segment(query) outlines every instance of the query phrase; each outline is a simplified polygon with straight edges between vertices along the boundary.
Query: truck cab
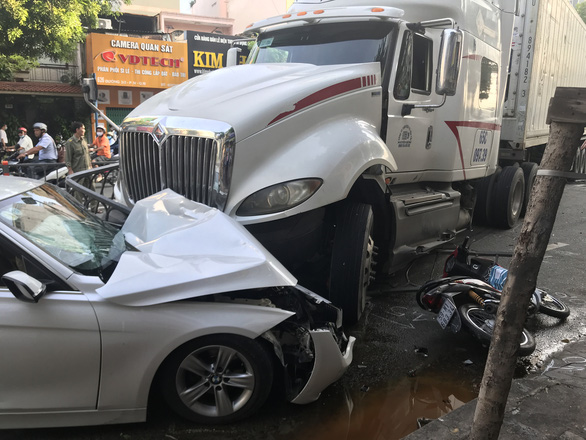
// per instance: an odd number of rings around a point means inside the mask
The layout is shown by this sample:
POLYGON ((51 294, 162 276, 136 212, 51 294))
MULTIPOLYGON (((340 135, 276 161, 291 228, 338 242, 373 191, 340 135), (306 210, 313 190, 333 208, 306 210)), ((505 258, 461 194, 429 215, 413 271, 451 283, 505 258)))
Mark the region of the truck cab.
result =
POLYGON ((393 272, 416 256, 448 240, 470 224, 480 184, 496 172, 504 86, 511 34, 505 14, 490 2, 378 1, 376 6, 365 0, 296 1, 287 14, 251 24, 245 34, 257 38, 246 65, 225 68, 193 79, 158 94, 134 110, 124 121, 120 138, 121 176, 118 187, 119 198, 129 205, 161 189, 170 188, 187 197, 223 210, 242 224, 303 282, 325 294, 343 309, 347 323, 357 322, 364 308, 366 288, 376 272, 393 272))

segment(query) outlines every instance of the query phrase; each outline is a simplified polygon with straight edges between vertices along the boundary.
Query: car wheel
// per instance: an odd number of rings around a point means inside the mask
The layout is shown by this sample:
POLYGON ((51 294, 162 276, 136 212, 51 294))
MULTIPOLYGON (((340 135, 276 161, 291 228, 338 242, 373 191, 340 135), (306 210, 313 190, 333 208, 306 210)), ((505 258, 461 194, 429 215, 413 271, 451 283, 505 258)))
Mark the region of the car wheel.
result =
POLYGON ((233 422, 247 417, 259 409, 265 401, 271 389, 273 380, 273 367, 269 355, 258 342, 236 335, 213 335, 197 339, 182 346, 170 356, 163 367, 160 385, 163 396, 170 407, 180 415, 195 422, 209 424, 219 424, 233 422))
POLYGON ((330 300, 343 310, 344 323, 348 325, 355 324, 360 318, 364 310, 366 301, 366 292, 373 272, 372 268, 374 264, 373 215, 371 206, 366 204, 348 202, 341 205, 337 213, 336 224, 332 254, 330 277, 330 300))

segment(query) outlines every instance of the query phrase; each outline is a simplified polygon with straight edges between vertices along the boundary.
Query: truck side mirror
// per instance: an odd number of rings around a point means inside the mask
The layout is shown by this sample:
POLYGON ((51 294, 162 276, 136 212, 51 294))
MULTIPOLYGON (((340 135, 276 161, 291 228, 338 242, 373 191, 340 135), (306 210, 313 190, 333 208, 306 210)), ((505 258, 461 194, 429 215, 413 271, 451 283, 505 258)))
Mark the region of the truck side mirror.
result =
POLYGON ((459 73, 462 47, 462 31, 453 29, 446 29, 442 32, 442 36, 438 61, 438 68, 436 82, 436 93, 439 95, 453 96, 456 92, 459 73))
POLYGON ((241 51, 242 49, 238 47, 230 47, 232 48, 228 49, 226 67, 236 66, 238 63, 238 55, 241 51))
POLYGON ((91 101, 97 101, 98 88, 97 85, 96 79, 92 77, 93 78, 83 78, 82 86, 82 90, 85 95, 87 95, 87 98, 91 101))

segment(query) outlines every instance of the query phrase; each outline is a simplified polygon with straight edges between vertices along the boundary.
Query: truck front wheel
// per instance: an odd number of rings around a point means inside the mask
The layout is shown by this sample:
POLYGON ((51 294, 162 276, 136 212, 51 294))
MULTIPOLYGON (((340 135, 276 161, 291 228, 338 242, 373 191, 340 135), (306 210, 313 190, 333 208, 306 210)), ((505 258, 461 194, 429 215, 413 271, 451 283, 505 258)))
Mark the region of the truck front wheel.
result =
POLYGON ((360 318, 364 310, 366 301, 366 292, 371 279, 374 253, 373 228, 373 213, 370 205, 353 202, 346 202, 339 207, 336 213, 335 235, 333 243, 330 276, 330 300, 343 310, 344 324, 349 325, 355 324, 360 318))

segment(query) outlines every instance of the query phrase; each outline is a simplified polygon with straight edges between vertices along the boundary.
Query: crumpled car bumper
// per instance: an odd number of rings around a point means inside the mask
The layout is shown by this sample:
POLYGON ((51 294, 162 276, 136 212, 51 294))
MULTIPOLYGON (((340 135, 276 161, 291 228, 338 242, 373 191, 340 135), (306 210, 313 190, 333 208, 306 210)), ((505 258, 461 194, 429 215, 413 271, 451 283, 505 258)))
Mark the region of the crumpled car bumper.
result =
POLYGON ((352 361, 353 357, 353 347, 356 340, 353 336, 349 336, 345 352, 341 352, 339 347, 330 331, 326 329, 318 329, 309 331, 314 344, 315 354, 315 361, 313 370, 307 383, 302 390, 291 402, 297 404, 306 404, 314 401, 318 399, 322 391, 329 385, 341 377, 352 361))

